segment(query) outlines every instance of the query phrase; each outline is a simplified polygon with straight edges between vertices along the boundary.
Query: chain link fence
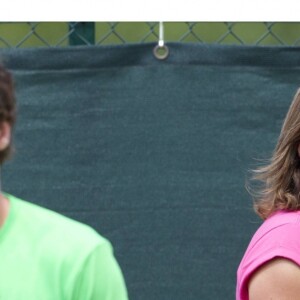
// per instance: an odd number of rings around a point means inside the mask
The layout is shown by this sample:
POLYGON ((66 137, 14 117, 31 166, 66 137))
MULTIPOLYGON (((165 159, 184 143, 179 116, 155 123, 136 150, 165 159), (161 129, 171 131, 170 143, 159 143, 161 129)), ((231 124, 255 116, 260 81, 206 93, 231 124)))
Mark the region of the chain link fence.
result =
MULTIPOLYGON (((8 23, 0 22, 0 48, 37 47, 54 47, 74 45, 103 45, 156 42, 158 40, 159 22, 50 22, 12 22, 8 23)), ((246 45, 282 45, 296 46, 300 45, 300 22, 280 23, 282 22, 170 22, 164 22, 164 32, 165 42, 181 42, 231 44, 246 45)))

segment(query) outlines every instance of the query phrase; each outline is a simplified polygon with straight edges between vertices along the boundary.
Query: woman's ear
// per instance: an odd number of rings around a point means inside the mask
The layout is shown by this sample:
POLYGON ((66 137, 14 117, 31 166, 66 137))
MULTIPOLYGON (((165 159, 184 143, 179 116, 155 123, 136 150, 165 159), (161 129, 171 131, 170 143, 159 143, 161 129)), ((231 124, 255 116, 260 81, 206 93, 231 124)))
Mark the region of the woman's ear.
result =
POLYGON ((9 145, 11 140, 11 127, 9 123, 5 121, 0 125, 0 151, 2 151, 6 149, 9 145))

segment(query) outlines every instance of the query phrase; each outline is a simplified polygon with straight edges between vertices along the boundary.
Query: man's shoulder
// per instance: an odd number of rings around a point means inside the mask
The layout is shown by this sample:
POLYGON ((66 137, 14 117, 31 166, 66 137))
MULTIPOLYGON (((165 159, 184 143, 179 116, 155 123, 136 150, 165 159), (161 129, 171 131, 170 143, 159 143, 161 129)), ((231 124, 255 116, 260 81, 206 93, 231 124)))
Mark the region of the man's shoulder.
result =
POLYGON ((78 248, 84 251, 91 251, 96 247, 100 245, 109 243, 108 240, 103 237, 99 234, 91 227, 78 221, 72 219, 59 213, 30 202, 21 199, 11 195, 7 195, 7 196, 11 203, 11 208, 14 215, 15 221, 23 230, 27 230, 31 238, 38 240, 39 244, 45 243, 45 247, 52 243, 54 245, 59 246, 61 251, 69 251, 70 248, 78 248))

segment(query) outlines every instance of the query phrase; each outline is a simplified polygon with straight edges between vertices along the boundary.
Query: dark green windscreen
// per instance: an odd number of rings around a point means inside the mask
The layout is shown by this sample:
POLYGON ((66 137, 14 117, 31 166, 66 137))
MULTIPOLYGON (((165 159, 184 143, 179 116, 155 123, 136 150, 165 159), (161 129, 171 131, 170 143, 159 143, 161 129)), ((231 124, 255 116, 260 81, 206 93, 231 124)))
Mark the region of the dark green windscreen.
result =
POLYGON ((171 55, 164 61, 159 61, 152 54, 153 44, 115 46, 4 50, 0 52, 2 59, 15 75, 19 109, 19 116, 15 132, 16 153, 12 161, 5 165, 2 172, 4 190, 25 199, 39 204, 91 225, 113 242, 116 256, 126 277, 130 300, 199 300, 234 299, 237 267, 250 238, 260 222, 251 210, 252 202, 244 187, 248 170, 256 166, 261 158, 268 158, 274 147, 285 114, 300 81, 300 49, 295 47, 268 47, 193 45, 175 43, 169 45, 171 55))

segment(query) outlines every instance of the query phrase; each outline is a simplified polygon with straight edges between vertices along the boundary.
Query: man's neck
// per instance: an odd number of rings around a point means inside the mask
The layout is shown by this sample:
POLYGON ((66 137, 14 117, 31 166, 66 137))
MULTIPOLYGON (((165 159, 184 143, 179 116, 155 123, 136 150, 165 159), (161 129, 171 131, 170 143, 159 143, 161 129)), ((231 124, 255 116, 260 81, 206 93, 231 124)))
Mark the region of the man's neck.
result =
POLYGON ((5 198, 1 193, 0 195, 0 228, 2 227, 5 222, 8 215, 9 209, 9 202, 7 198, 5 198))

